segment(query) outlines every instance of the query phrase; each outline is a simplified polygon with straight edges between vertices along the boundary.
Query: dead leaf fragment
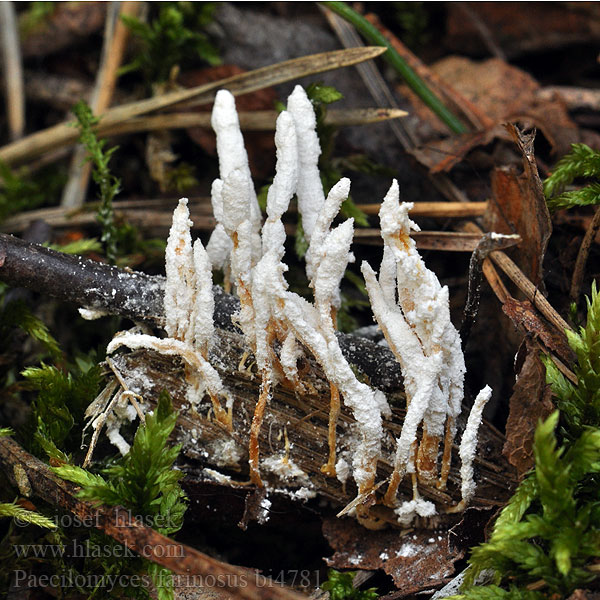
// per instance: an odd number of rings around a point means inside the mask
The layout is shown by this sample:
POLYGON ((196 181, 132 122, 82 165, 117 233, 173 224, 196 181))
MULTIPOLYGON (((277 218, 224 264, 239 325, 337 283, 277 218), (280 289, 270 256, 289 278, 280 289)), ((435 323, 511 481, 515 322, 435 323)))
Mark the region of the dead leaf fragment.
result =
MULTIPOLYGON (((596 2, 551 2, 530 3, 526 5, 498 2, 469 2, 470 8, 485 25, 497 44, 507 56, 514 57, 529 52, 546 51, 550 48, 558 48, 570 44, 579 44, 600 40, 600 31, 598 27, 599 8, 596 2)), ((474 20, 465 18, 465 14, 457 3, 448 3, 447 32, 444 43, 456 51, 465 54, 479 54, 488 52, 481 35, 474 20)))
POLYGON ((50 16, 44 19, 31 31, 26 33, 22 42, 21 49, 24 57, 39 56, 45 56, 62 50, 84 39, 90 34, 100 29, 104 24, 107 7, 107 2, 93 2, 61 2, 55 3, 56 7, 50 16))
POLYGON ((540 419, 545 419, 554 409, 551 399, 551 392, 545 381, 545 369, 539 357, 539 350, 535 344, 527 342, 525 359, 517 378, 509 404, 509 415, 506 426, 506 442, 503 449, 503 454, 507 459, 517 470, 520 478, 534 466, 533 439, 536 427, 540 419))
POLYGON ((579 141, 580 136, 577 126, 569 117, 565 103, 558 95, 548 97, 539 94, 540 84, 526 72, 495 57, 484 61, 474 61, 462 56, 449 56, 432 65, 431 70, 488 118, 492 125, 484 128, 479 132, 447 137, 447 129, 431 111, 405 86, 400 86, 401 93, 408 98, 412 105, 411 113, 416 114, 430 129, 429 140, 416 157, 434 172, 447 171, 463 159, 467 152, 479 145, 487 145, 495 138, 506 139, 506 134, 496 126, 511 121, 522 121, 536 126, 541 130, 558 156, 570 151, 570 144, 579 141), (431 139, 443 135, 444 139, 431 139))
POLYGON ((507 131, 519 149, 522 157, 523 173, 519 174, 509 167, 496 168, 492 174, 492 186, 493 202, 488 203, 488 211, 484 217, 485 229, 505 234, 518 233, 523 241, 514 252, 515 261, 528 278, 537 286, 543 286, 542 265, 547 246, 552 230, 551 220, 544 196, 542 185, 537 169, 533 152, 535 133, 526 133, 519 131, 514 125, 508 124, 507 131))
POLYGON ((559 333, 556 328, 550 326, 539 314, 534 308, 529 300, 519 301, 509 296, 506 300, 502 307, 503 312, 510 318, 514 325, 522 331, 540 340, 548 350, 555 353, 567 364, 573 363, 574 358, 573 352, 568 344, 566 336, 562 333, 559 333))
POLYGON ((324 520, 323 533, 335 552, 333 556, 326 559, 328 565, 337 569, 366 569, 371 570, 382 569, 392 577, 398 590, 396 597, 400 597, 436 587, 445 582, 454 572, 454 563, 464 555, 464 551, 451 546, 447 531, 441 531, 419 529, 403 535, 398 530, 374 531, 366 530, 352 519, 331 519, 324 520))

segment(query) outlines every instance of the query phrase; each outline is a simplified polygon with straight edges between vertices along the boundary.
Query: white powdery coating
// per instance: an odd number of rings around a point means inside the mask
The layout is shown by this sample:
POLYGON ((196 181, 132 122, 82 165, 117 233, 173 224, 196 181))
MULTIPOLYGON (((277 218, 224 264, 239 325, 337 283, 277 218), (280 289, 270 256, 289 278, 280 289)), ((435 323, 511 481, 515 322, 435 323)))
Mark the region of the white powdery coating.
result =
POLYGON ((347 462, 342 457, 335 463, 336 477, 342 484, 345 484, 350 473, 350 468, 347 462))
POLYGON ((212 458, 216 466, 221 467, 239 467, 239 461, 244 457, 244 452, 238 443, 232 439, 217 439, 211 443, 209 447, 212 458))
POLYGON ((299 339, 309 348, 324 370, 327 377, 340 391, 345 405, 351 408, 359 428, 360 440, 353 459, 353 476, 360 489, 370 486, 375 475, 376 462, 381 453, 381 440, 383 435, 382 420, 382 413, 388 414, 390 410, 385 396, 381 391, 372 389, 357 380, 349 364, 343 356, 329 318, 327 323, 320 322, 316 311, 313 306, 294 294, 287 292, 285 296, 284 311, 287 322, 299 339))
POLYGON ((492 391, 487 384, 479 393, 475 400, 470 412, 464 432, 462 436, 459 451, 459 455, 461 459, 461 492, 463 502, 467 502, 473 497, 476 488, 476 484, 473 478, 473 461, 477 447, 477 440, 478 430, 482 420, 482 413, 485 406, 491 397, 492 391))
POLYGON ((225 230, 221 223, 217 223, 212 233, 206 248, 212 267, 216 269, 223 269, 226 265, 233 247, 233 242, 225 230))
POLYGON ((425 356, 441 351, 443 359, 436 388, 424 418, 428 425, 428 432, 432 435, 442 435, 447 414, 455 418, 460 413, 464 390, 465 366, 460 337, 450 319, 448 290, 446 286, 442 287, 435 274, 428 269, 417 251, 415 242, 409 236, 410 231, 419 229, 407 216, 413 205, 409 203, 400 204, 398 183, 394 180, 381 206, 380 213, 381 230, 388 252, 384 252, 380 280, 386 299, 391 299, 393 275, 390 254, 396 264, 396 277, 399 303, 406 321, 416 332, 422 344, 425 356))
POLYGON ((310 243, 306 255, 306 271, 308 278, 312 281, 314 275, 319 265, 322 255, 322 246, 325 239, 329 232, 332 223, 339 211, 342 203, 348 197, 350 188, 350 180, 347 178, 342 178, 339 182, 332 187, 320 210, 310 239, 310 243))
POLYGON ((111 428, 107 428, 107 436, 110 442, 115 446, 116 446, 120 453, 124 456, 130 451, 130 446, 122 436, 119 430, 119 426, 111 428))
POLYGON ((252 270, 252 296, 254 311, 255 357, 259 371, 267 375, 269 381, 274 382, 274 374, 272 368, 272 354, 270 334, 268 328, 272 316, 271 297, 271 281, 275 279, 276 271, 280 263, 273 250, 264 256, 252 270))
POLYGON ((218 223, 222 223, 223 217, 223 200, 222 196, 223 182, 222 180, 217 178, 213 182, 211 186, 211 203, 213 211, 213 215, 218 223))
POLYGON ((400 308, 393 303, 389 303, 373 270, 367 262, 363 261, 361 268, 374 316, 381 328, 387 341, 400 364, 404 379, 404 385, 409 395, 413 396, 417 390, 417 379, 426 361, 420 341, 412 329, 405 320, 400 308))
POLYGON ((283 258, 285 252, 284 245, 286 237, 285 230, 281 217, 287 209, 290 201, 296 190, 298 178, 298 157, 295 128, 293 120, 290 114, 284 111, 277 119, 275 141, 277 152, 276 174, 268 192, 266 209, 268 217, 262 229, 262 255, 274 250, 279 259, 283 258))
POLYGON ((422 365, 422 371, 418 373, 418 379, 417 390, 410 400, 402 427, 400 436, 397 440, 395 463, 396 468, 405 469, 410 472, 414 472, 414 465, 410 463, 412 446, 415 441, 418 427, 423 420, 427 410, 435 396, 434 392, 437 385, 437 378, 441 365, 441 352, 428 358, 422 365))
POLYGON ((242 222, 250 218, 250 198, 248 192, 248 176, 242 169, 237 169, 224 178, 222 189, 223 213, 222 224, 231 238, 242 222))
POLYGON ((270 500, 266 497, 261 500, 259 505, 260 509, 257 515, 257 522, 262 525, 268 521, 270 517, 269 511, 272 504, 270 500))
POLYGON ((104 311, 95 309, 86 308, 80 307, 78 311, 81 317, 86 320, 95 320, 108 315, 108 313, 104 311))
POLYGON ((267 214, 270 219, 280 219, 288 207, 290 201, 296 190, 298 179, 298 150, 294 120, 288 111, 284 111, 279 115, 276 125, 275 140, 277 161, 276 166, 276 173, 267 195, 267 214))
POLYGON ((299 467, 295 464, 291 458, 285 458, 285 456, 277 456, 273 455, 266 458, 261 461, 261 467, 267 471, 272 473, 284 481, 288 481, 292 479, 296 480, 296 483, 303 483, 310 484, 310 480, 307 474, 299 467))
POLYGON ((288 98, 287 108, 294 120, 297 139, 299 163, 297 194, 298 202, 298 208, 302 218, 303 229, 307 240, 310 241, 317 218, 325 199, 318 167, 318 160, 321 153, 321 149, 316 131, 316 118, 312 104, 301 86, 297 85, 292 93, 288 98))
POLYGON ((294 490, 288 492, 289 497, 293 500, 305 502, 311 499, 314 499, 317 495, 316 491, 309 489, 306 487, 301 487, 300 489, 294 490))
POLYGON ((195 301, 192 316, 194 323, 194 346, 204 352, 208 351, 214 332, 214 324, 213 320, 214 306, 214 298, 212 288, 212 277, 211 262, 209 257, 200 240, 198 238, 194 243, 193 248, 193 252, 195 275, 195 301))
POLYGON ((228 90, 219 90, 216 95, 211 118, 211 124, 216 134, 217 146, 217 153, 219 158, 220 178, 225 181, 230 174, 239 169, 243 173, 248 195, 250 216, 256 232, 259 230, 261 218, 258 204, 250 173, 247 156, 236 110, 234 97, 228 90))
POLYGON ((390 305, 396 305, 396 287, 397 289, 396 262, 393 252, 389 246, 385 245, 384 247, 382 260, 380 266, 378 281, 385 300, 390 305))
POLYGON ((232 248, 231 257, 231 269, 232 275, 235 280, 242 279, 249 279, 252 266, 253 236, 252 229, 252 224, 250 220, 245 220, 239 226, 236 231, 237 237, 237 247, 232 248))
POLYGON ((193 286, 194 278, 193 255, 190 228, 192 224, 189 218, 188 199, 183 197, 174 211, 172 224, 167 242, 165 257, 166 265, 166 280, 164 298, 164 308, 166 320, 165 330, 170 338, 187 340, 192 334, 190 323, 190 317, 193 307, 193 286))
MULTIPOLYGON (((398 522, 402 525, 407 526, 413 522, 416 516, 425 517, 431 517, 438 513, 437 512, 434 504, 421 498, 417 498, 410 501, 404 502, 394 511, 398 518, 398 522)), ((405 554, 400 554, 400 556, 413 556, 412 552, 405 554)), ((402 553, 402 547, 400 551, 402 553)))
POLYGON ((348 263, 353 261, 354 257, 349 251, 353 236, 353 219, 349 219, 329 232, 322 245, 322 256, 313 281, 314 285, 315 304, 320 313, 320 318, 324 323, 331 319, 331 304, 339 309, 340 303, 339 287, 348 263))
POLYGON ((297 363, 298 359, 302 354, 302 350, 297 341, 293 333, 288 333, 282 345, 279 358, 284 374, 289 381, 294 381, 298 378, 297 363))
POLYGON ((151 349, 163 354, 182 357, 191 367, 197 369, 202 377, 207 389, 216 396, 222 395, 229 396, 225 389, 218 373, 210 363, 206 360, 187 343, 173 339, 161 339, 145 334, 135 334, 125 333, 112 339, 107 348, 107 354, 114 352, 119 346, 125 346, 131 349, 135 349, 144 348, 151 349))

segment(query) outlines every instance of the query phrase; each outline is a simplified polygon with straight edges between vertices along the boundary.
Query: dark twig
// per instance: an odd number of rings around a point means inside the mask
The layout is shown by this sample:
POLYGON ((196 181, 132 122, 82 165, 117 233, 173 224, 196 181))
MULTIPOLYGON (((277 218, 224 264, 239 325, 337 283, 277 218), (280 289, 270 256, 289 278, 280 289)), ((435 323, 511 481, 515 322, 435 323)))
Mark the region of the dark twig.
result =
POLYGON ((0 37, 6 94, 6 107, 11 140, 17 140, 23 136, 25 127, 25 105, 24 82, 16 14, 15 3, 10 1, 0 1, 0 37))
POLYGON ((583 239, 582 243, 578 252, 571 284, 570 297, 573 302, 577 302, 580 297, 580 293, 585 272, 585 268, 591 247, 595 239, 597 233, 600 229, 600 207, 598 207, 583 239))
MULTIPOLYGON (((0 234, 0 279, 14 287, 23 287, 83 307, 98 311, 102 314, 111 314, 160 325, 164 322, 163 299, 165 278, 160 276, 150 276, 143 273, 124 270, 102 263, 57 252, 41 246, 28 243, 9 235, 0 234)), ((373 385, 383 390, 398 389, 403 384, 400 368, 390 350, 367 339, 347 334, 338 334, 340 345, 347 359, 362 370, 370 379, 373 385)), ((226 293, 218 286, 214 286, 215 306, 214 320, 218 329, 237 330, 230 317, 240 308, 238 299, 226 293)))
POLYGON ((506 55, 495 39, 493 34, 488 26, 477 12, 470 2, 462 2, 456 2, 455 4, 472 23, 475 28, 478 32, 483 42, 492 55, 506 62, 507 58, 506 55))
POLYGON ((486 233, 481 239, 476 249, 472 253, 469 265, 468 290, 460 332, 463 348, 466 347, 468 338, 479 308, 482 279, 482 272, 483 262, 492 251, 505 249, 520 242, 521 238, 517 235, 505 235, 493 233, 486 233))

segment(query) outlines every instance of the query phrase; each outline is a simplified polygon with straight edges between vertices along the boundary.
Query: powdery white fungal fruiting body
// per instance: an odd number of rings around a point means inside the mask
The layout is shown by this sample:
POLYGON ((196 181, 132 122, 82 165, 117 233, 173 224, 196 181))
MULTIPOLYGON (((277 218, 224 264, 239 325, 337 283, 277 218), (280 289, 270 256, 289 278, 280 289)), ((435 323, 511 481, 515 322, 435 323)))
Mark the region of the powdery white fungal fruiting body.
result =
POLYGON ((166 338, 161 339, 150 335, 129 332, 116 336, 108 345, 107 352, 111 353, 120 346, 126 346, 131 349, 147 348, 169 355, 181 356, 186 365, 186 379, 188 383, 188 398, 193 405, 198 405, 206 391, 211 399, 216 419, 224 425, 231 429, 232 397, 223 385, 218 373, 208 360, 208 353, 214 331, 213 317, 214 301, 212 290, 212 270, 208 256, 199 239, 192 245, 190 230, 192 223, 189 218, 188 199, 180 200, 174 212, 166 250, 166 279, 164 301, 166 338), (227 412, 222 407, 220 401, 221 396, 227 400, 227 412))
MULTIPOLYGON (((408 521, 411 515, 428 516, 434 506, 418 497, 415 473, 421 481, 430 484, 438 480, 438 487, 445 488, 450 466, 451 448, 456 430, 456 419, 461 409, 465 368, 459 334, 450 321, 447 287, 442 287, 434 273, 427 269, 409 235, 410 230, 418 227, 407 217, 412 204, 399 202, 399 189, 395 180, 380 208, 381 233, 385 244, 379 279, 367 263, 363 261, 362 270, 374 315, 402 369, 407 400, 407 412, 397 444, 394 469, 385 498, 387 504, 395 506, 398 487, 407 472, 413 474, 413 500, 400 506, 396 511, 401 522, 408 521), (445 436, 441 471, 438 475, 438 453, 444 430, 445 436), (414 450, 420 425, 421 437, 416 455, 414 450)), ((467 503, 474 489, 471 466, 476 446, 476 428, 474 424, 464 430, 465 449, 464 467, 461 471, 463 503, 467 503)), ((492 393, 487 387, 478 397, 469 418, 470 423, 479 423, 484 404, 492 393)))
POLYGON ((302 219, 303 228, 306 239, 310 241, 314 227, 325 198, 321 182, 318 166, 318 160, 321 153, 320 145, 316 131, 316 118, 312 104, 301 86, 297 85, 288 99, 287 108, 293 118, 298 142, 299 174, 297 189, 298 209, 302 219))
POLYGON ((477 447, 477 434, 482 421, 482 414, 485 406, 491 397, 492 391, 489 386, 485 386, 479 393, 475 400, 467 421, 467 424, 463 433, 459 449, 459 455, 461 459, 461 490, 462 500, 457 506, 455 510, 459 511, 464 509, 475 494, 476 485, 474 480, 473 463, 477 447))
MULTIPOLYGON (((351 473, 360 494, 342 513, 353 509, 361 520, 369 517, 362 501, 376 489, 377 462, 382 458, 383 417, 392 415, 384 394, 359 381, 343 355, 336 336, 335 313, 340 304, 339 286, 348 263, 355 259, 350 251, 353 235, 353 220, 331 227, 343 201, 348 197, 351 181, 342 178, 325 198, 318 171, 319 145, 313 108, 303 89, 297 85, 277 121, 275 138, 277 153, 276 173, 267 198, 267 217, 261 231, 260 215, 232 94, 223 90, 217 94, 212 120, 216 134, 221 177, 212 183, 212 203, 217 225, 206 250, 198 239, 192 246, 187 199, 182 199, 175 210, 166 255, 167 281, 165 291, 166 339, 131 332, 117 337, 108 346, 109 353, 122 345, 132 348, 150 348, 166 354, 180 356, 185 362, 192 404, 208 391, 216 418, 231 427, 231 398, 208 359, 213 330, 212 268, 222 268, 235 286, 241 305, 236 319, 255 358, 261 377, 261 388, 250 430, 249 457, 251 481, 261 486, 261 469, 308 486, 308 476, 286 455, 260 458, 259 435, 265 410, 274 388, 284 377, 302 390, 296 365, 303 351, 309 351, 322 367, 331 387, 330 456, 324 472, 344 482, 351 473), (284 246, 286 237, 282 217, 295 193, 308 241, 307 271, 314 298, 314 304, 290 291, 285 277, 284 246), (353 413, 356 423, 350 446, 346 444, 344 459, 336 459, 335 428, 340 397, 353 413), (228 398, 228 413, 221 407, 220 397, 228 398)), ((447 288, 441 286, 434 273, 427 269, 409 235, 416 225, 407 217, 411 204, 400 204, 398 186, 395 180, 381 207, 380 217, 384 251, 378 277, 367 263, 361 265, 374 314, 402 368, 407 399, 406 415, 396 446, 394 469, 384 500, 393 507, 400 523, 409 524, 414 518, 434 516, 437 508, 419 495, 418 482, 444 487, 449 473, 451 450, 463 393, 464 364, 459 335, 450 320, 447 288), (413 499, 400 503, 396 497, 399 484, 408 472, 412 477, 413 499), (444 438, 441 468, 437 459, 444 438)), ((472 466, 482 409, 491 392, 487 387, 475 401, 460 448, 463 499, 454 509, 462 511, 475 492, 472 466)), ((117 431, 111 428, 112 439, 123 447, 117 431)))

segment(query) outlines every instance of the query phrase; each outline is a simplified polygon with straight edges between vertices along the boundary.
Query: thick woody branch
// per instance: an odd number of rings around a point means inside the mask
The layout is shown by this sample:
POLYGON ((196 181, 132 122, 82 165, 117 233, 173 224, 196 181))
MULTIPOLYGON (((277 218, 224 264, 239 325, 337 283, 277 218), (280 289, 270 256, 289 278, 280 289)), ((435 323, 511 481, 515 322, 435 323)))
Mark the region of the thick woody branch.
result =
MULTIPOLYGON (((152 276, 119 268, 95 261, 65 254, 37 245, 28 243, 9 235, 0 234, 0 279, 13 287, 23 287, 75 305, 96 310, 106 314, 117 315, 137 320, 144 320, 161 326, 164 321, 163 299, 165 279, 160 276, 152 276)), ((399 366, 390 351, 366 339, 351 335, 338 334, 341 348, 347 360, 361 369, 375 387, 385 390, 396 390, 402 387, 402 378, 399 366)), ((216 327, 232 331, 237 329, 232 323, 231 317, 239 307, 238 299, 226 293, 218 286, 214 286, 215 306, 214 320, 216 327)))

